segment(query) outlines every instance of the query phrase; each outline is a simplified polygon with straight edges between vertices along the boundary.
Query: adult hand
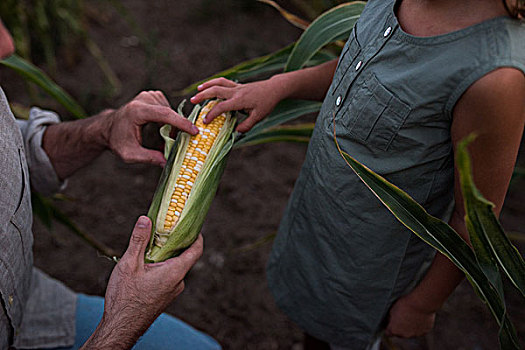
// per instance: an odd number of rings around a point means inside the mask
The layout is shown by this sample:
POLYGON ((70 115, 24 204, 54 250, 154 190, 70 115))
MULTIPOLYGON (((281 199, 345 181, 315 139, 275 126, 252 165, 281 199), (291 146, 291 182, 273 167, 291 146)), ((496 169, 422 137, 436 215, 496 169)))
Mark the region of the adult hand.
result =
POLYGON ((224 100, 216 105, 207 115, 205 119, 205 123, 209 123, 216 117, 225 112, 243 110, 248 113, 248 117, 235 129, 240 132, 247 132, 258 122, 268 115, 284 97, 280 90, 278 85, 271 79, 245 84, 236 83, 225 78, 217 78, 204 83, 197 88, 199 92, 191 98, 191 102, 195 104, 211 98, 216 98, 224 100))
POLYGON ((425 310, 417 305, 417 303, 412 300, 410 294, 408 294, 395 302, 391 308, 389 314, 389 321, 384 335, 406 338, 421 336, 429 332, 433 327, 435 319, 435 312, 425 310))
POLYGON ((128 315, 134 317, 144 317, 153 320, 185 289, 183 279, 189 270, 202 255, 203 247, 203 239, 201 234, 195 243, 179 256, 160 263, 146 264, 144 260, 145 251, 151 236, 151 220, 145 216, 141 216, 138 220, 133 231, 128 248, 112 273, 107 288, 106 295, 105 314, 109 317, 120 315, 127 310, 131 311, 140 309, 140 315, 128 315))
POLYGON ((153 122, 164 124, 169 124, 181 130, 194 135, 198 133, 198 128, 185 118, 176 113, 170 106, 168 101, 162 92, 158 91, 145 91, 137 95, 134 99, 117 110, 113 111, 106 115, 105 126, 102 131, 108 147, 126 162, 134 162, 149 163, 163 166, 166 161, 162 152, 142 147, 141 127, 146 123, 153 122))
POLYGON ((194 135, 198 133, 198 129, 190 121, 173 111, 163 93, 159 91, 149 91, 138 94, 133 100, 116 110, 106 110, 89 118, 49 125, 46 129, 42 141, 42 145, 60 179, 65 179, 81 168, 93 161, 103 151, 108 148, 127 162, 138 162, 154 164, 163 166, 166 162, 162 152, 142 147, 141 127, 149 122, 168 124, 194 135))
POLYGON ((129 349, 184 288, 184 277, 202 254, 203 248, 203 239, 201 234, 194 244, 179 256, 160 263, 144 264, 144 255, 151 233, 151 221, 146 216, 141 216, 138 220, 133 231, 128 248, 123 256, 112 272, 106 291, 103 317, 98 327, 82 349, 129 349))

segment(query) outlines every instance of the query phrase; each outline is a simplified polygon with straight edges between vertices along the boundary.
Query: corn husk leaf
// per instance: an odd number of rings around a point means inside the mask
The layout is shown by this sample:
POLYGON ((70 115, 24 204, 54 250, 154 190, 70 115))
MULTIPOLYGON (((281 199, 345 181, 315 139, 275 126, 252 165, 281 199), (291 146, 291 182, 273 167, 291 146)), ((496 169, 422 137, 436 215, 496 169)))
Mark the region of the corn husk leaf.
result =
MULTIPOLYGON (((155 234, 157 230, 159 214, 165 212, 168 202, 163 200, 167 192, 171 197, 170 175, 176 176, 181 166, 191 135, 181 132, 179 133, 176 140, 170 141, 169 128, 165 126, 162 136, 166 139, 167 151, 169 155, 166 166, 163 171, 148 214, 152 222, 152 235, 146 256, 146 262, 160 262, 178 254, 194 242, 200 231, 219 184, 223 172, 226 165, 227 157, 234 144, 235 138, 233 131, 235 124, 235 118, 229 117, 218 136, 216 142, 210 150, 207 159, 198 175, 179 219, 166 242, 162 248, 155 245, 155 234)), ((196 106, 188 118, 194 122, 198 116, 201 106, 196 106)))

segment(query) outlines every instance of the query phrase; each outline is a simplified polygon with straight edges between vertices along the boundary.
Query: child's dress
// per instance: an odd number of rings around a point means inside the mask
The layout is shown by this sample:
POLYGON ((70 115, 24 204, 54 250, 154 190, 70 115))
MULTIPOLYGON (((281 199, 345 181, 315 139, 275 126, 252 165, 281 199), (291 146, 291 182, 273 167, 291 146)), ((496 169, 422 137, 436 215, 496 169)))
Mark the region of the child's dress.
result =
POLYGON ((514 67, 525 72, 525 24, 506 17, 495 18, 455 32, 433 37, 414 37, 402 31, 394 13, 395 0, 370 0, 343 50, 334 78, 319 115, 304 164, 283 218, 268 265, 268 276, 270 287, 280 308, 309 334, 327 342, 357 350, 366 348, 379 330, 392 303, 413 286, 432 260, 434 251, 399 223, 344 162, 334 144, 333 123, 342 149, 407 192, 431 214, 447 221, 453 208, 454 166, 450 131, 454 106, 469 86, 489 72, 500 67, 514 67))

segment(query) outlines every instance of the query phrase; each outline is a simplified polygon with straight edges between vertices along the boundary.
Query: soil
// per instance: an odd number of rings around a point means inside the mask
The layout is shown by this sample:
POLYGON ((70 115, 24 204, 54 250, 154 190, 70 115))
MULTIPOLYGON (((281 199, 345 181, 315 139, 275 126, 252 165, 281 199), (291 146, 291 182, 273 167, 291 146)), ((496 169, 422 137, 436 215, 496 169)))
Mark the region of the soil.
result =
MULTIPOLYGON (((111 96, 109 87, 95 60, 82 47, 66 60, 67 52, 58 54, 60 71, 55 76, 56 80, 92 113, 122 104, 144 89, 158 89, 164 91, 174 106, 182 99, 175 93, 191 83, 244 60, 271 52, 297 39, 301 32, 287 23, 273 10, 257 2, 195 0, 178 2, 127 0, 124 5, 146 36, 140 34, 129 18, 102 1, 88 2, 90 35, 99 46, 122 83, 122 92, 116 96, 111 96)), ((306 146, 298 144, 274 144, 240 149, 232 153, 217 194, 202 231, 205 237, 205 253, 186 279, 186 289, 166 311, 215 337, 227 349, 302 349, 302 331, 288 319, 275 305, 265 280, 265 264, 272 245, 267 238, 274 234, 305 155, 306 146)), ((81 228, 120 253, 124 251, 136 218, 147 212, 161 170, 150 166, 125 164, 110 153, 105 153, 91 165, 72 176, 64 193, 69 199, 55 204, 81 228)), ((80 293, 102 295, 114 263, 103 257, 60 224, 51 232, 35 219, 35 265, 80 293)), ((428 336, 409 340, 393 339, 398 349, 497 349, 497 328, 487 309, 479 300, 468 283, 463 282, 437 315, 435 328, 428 336)), ((511 187, 502 216, 503 225, 510 231, 521 231, 525 226, 525 212, 523 208, 525 179, 518 180, 511 187)), ((509 287, 507 295, 510 313, 522 341, 525 345, 524 300, 509 287)), ((2 70, 2 84, 11 100, 27 104, 24 86, 10 73, 2 70)), ((144 133, 149 146, 160 146, 155 126, 149 126, 144 133)))

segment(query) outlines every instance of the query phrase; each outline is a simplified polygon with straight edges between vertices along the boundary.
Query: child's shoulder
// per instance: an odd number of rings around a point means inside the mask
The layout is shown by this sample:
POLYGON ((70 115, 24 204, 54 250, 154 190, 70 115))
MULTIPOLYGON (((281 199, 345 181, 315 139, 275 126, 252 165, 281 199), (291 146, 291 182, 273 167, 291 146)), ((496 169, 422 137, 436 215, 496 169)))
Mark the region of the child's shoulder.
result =
POLYGON ((522 69, 525 73, 525 21, 509 19, 504 22, 503 28, 499 28, 500 33, 499 35, 504 39, 508 40, 509 51, 512 58, 519 61, 524 65, 522 69))

